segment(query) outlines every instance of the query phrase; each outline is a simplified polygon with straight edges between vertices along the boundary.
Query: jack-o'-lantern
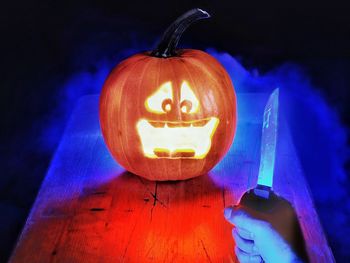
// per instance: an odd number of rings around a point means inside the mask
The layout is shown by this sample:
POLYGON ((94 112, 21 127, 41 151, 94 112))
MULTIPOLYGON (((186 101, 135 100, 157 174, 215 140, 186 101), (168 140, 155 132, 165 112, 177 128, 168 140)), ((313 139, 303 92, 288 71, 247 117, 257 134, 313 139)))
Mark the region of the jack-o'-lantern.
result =
POLYGON ((221 64, 213 57, 202 51, 190 49, 175 49, 182 33, 194 21, 209 17, 208 13, 199 9, 193 9, 181 16, 168 28, 155 51, 137 54, 121 62, 110 74, 105 82, 100 98, 100 123, 104 139, 109 150, 118 163, 131 172, 151 180, 181 180, 205 174, 221 160, 230 147, 233 140, 236 126, 236 98, 232 83, 227 73, 221 64))

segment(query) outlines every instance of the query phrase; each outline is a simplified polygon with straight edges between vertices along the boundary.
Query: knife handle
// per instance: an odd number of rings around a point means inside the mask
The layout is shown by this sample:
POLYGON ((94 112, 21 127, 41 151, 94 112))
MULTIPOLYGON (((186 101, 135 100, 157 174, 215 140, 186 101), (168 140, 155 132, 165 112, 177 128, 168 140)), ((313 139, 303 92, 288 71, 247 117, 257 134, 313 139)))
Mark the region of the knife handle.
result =
POLYGON ((306 250, 305 243, 301 228, 295 211, 290 203, 285 199, 277 195, 272 191, 269 192, 268 198, 261 197, 255 193, 254 188, 243 195, 239 203, 240 208, 253 218, 269 222, 274 229, 280 234, 298 256, 305 262, 309 262, 306 250))

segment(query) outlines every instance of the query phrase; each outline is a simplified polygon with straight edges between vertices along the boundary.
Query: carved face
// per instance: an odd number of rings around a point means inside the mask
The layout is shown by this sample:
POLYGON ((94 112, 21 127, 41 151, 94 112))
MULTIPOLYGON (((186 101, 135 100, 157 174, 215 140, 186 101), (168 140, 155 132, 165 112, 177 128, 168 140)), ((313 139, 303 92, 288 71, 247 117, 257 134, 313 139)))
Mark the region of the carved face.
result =
MULTIPOLYGON (((205 157, 210 150, 212 137, 219 123, 218 117, 206 117, 208 118, 196 119, 185 121, 168 120, 164 121, 148 120, 142 117, 137 123, 136 128, 141 140, 142 148, 144 155, 149 158, 188 158, 201 159, 205 157)), ((146 99, 145 104, 147 111, 157 114, 164 115, 172 111, 181 111, 181 114, 185 114, 190 116, 198 112, 200 106, 200 102, 186 80, 181 83, 180 96, 180 102, 175 105, 174 100, 172 82, 168 81, 160 86, 153 94, 146 99)))
POLYGON ((145 54, 136 55, 124 61, 114 69, 106 81, 100 99, 100 120, 103 136, 110 151, 116 160, 129 171, 149 179, 160 180, 176 180, 185 179, 207 173, 226 153, 232 142, 236 125, 236 100, 232 84, 225 70, 216 60, 204 52, 193 50, 186 50, 178 57, 173 57, 165 59, 154 58, 145 54))

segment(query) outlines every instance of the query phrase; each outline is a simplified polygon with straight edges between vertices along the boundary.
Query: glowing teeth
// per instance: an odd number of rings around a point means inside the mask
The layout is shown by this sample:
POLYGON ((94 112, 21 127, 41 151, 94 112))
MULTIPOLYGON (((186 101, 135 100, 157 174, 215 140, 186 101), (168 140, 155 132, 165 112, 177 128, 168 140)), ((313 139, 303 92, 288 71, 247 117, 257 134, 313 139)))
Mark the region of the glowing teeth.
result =
POLYGON ((215 117, 191 122, 165 122, 163 126, 157 122, 149 121, 142 119, 137 123, 136 128, 141 140, 143 151, 146 157, 151 158, 190 158, 201 159, 205 157, 209 151, 211 146, 211 139, 214 134, 219 121, 219 119, 215 117))

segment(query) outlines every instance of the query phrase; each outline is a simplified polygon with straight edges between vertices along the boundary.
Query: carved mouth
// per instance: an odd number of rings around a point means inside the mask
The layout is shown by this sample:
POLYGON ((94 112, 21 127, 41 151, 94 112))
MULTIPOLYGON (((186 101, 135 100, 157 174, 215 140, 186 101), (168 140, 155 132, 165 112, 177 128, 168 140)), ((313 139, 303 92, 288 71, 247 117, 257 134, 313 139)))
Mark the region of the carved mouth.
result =
POLYGON ((151 158, 168 158, 172 159, 181 158, 188 158, 201 159, 205 157, 209 151, 211 146, 211 140, 219 123, 219 119, 215 117, 208 118, 194 121, 181 122, 161 121, 149 121, 145 119, 138 120, 136 127, 141 140, 143 151, 146 157, 151 158))

